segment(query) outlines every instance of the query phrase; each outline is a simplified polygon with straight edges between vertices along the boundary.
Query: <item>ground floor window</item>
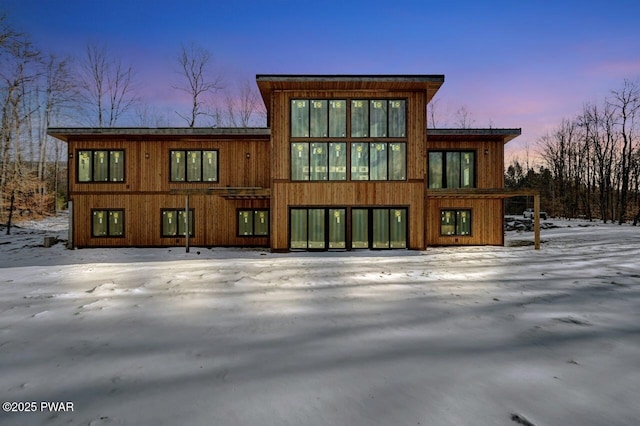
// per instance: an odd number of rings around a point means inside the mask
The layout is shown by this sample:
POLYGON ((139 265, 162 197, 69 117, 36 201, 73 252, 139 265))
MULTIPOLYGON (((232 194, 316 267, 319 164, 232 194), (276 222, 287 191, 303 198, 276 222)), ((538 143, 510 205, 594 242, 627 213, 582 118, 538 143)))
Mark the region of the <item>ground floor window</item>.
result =
POLYGON ((471 210, 467 209, 462 210, 441 210, 441 235, 445 236, 452 235, 459 235, 463 236, 467 235, 471 235, 471 210))
POLYGON ((334 208, 290 208, 290 249, 322 250, 333 249, 384 249, 407 248, 407 208, 356 208, 336 207, 334 208))
MULTIPOLYGON (((162 209, 161 214, 161 223, 162 237, 182 237, 186 235, 187 223, 187 217, 184 209, 162 209)), ((189 236, 194 236, 194 210, 189 208, 188 224, 189 236)))
POLYGON ((265 209, 261 209, 257 210, 238 210, 238 236, 267 236, 269 232, 269 211, 265 209))
POLYGON ((92 210, 92 237, 120 237, 124 236, 124 210, 120 209, 111 209, 107 210, 92 210))

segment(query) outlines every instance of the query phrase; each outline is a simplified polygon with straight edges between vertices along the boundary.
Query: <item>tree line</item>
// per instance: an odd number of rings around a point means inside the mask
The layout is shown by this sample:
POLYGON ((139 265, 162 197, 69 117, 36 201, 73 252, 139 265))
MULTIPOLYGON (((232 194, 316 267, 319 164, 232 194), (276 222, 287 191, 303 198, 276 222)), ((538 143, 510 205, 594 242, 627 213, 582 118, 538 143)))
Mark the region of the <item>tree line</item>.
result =
POLYGON ((514 159, 506 169, 505 185, 510 188, 532 188, 541 191, 543 207, 552 215, 570 218, 583 217, 591 220, 616 221, 620 224, 633 219, 634 225, 640 221, 640 144, 637 137, 640 127, 640 87, 636 81, 625 80, 621 87, 612 91, 601 103, 586 103, 579 114, 569 119, 563 119, 557 127, 538 141, 537 149, 543 163, 536 168, 514 159))
POLYGON ((42 50, 31 41, 29 35, 19 31, 12 26, 7 15, 0 12, 0 223, 9 221, 14 211, 25 216, 38 216, 57 209, 66 188, 66 144, 47 136, 47 128, 60 124, 99 127, 131 126, 150 127, 170 126, 177 122, 190 127, 200 126, 229 127, 265 126, 266 114, 258 93, 251 82, 228 82, 216 68, 210 51, 194 43, 183 45, 174 57, 177 83, 167 82, 177 93, 183 93, 189 100, 189 106, 169 114, 161 113, 142 97, 138 79, 133 67, 109 51, 105 45, 87 42, 85 50, 74 55, 62 56, 42 50))

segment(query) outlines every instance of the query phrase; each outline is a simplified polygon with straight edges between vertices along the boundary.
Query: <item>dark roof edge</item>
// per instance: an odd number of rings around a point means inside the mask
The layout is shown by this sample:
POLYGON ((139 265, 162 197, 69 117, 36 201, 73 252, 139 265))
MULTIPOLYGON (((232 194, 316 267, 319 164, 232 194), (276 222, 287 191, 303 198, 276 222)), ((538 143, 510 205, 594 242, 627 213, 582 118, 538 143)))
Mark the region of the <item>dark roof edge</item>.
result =
POLYGON ((193 128, 177 127, 162 127, 158 128, 142 127, 117 127, 113 128, 95 127, 49 127, 47 133, 48 135, 56 137, 63 136, 97 135, 114 136, 142 136, 146 135, 159 136, 231 136, 243 135, 250 136, 270 136, 270 129, 265 127, 252 127, 224 128, 202 127, 193 128))
POLYGON ((522 134, 521 128, 427 128, 427 135, 436 136, 498 136, 503 138, 505 143, 522 134))
POLYGON ((364 75, 344 74, 317 74, 319 75, 309 74, 304 75, 296 74, 256 74, 256 81, 288 81, 292 82, 303 81, 412 81, 435 82, 444 82, 445 75, 441 74, 417 75, 405 74, 388 74, 374 75, 368 74, 364 75))

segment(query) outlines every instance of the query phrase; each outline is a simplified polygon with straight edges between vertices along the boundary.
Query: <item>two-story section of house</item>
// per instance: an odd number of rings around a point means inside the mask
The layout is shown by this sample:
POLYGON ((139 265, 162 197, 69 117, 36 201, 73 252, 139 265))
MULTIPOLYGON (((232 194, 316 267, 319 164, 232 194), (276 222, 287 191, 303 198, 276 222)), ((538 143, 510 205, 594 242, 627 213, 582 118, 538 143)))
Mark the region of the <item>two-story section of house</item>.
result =
POLYGON ((444 81, 443 75, 257 75, 257 84, 268 111, 267 128, 218 129, 214 128, 50 128, 49 134, 68 142, 72 241, 74 247, 109 246, 168 246, 190 244, 196 246, 263 246, 275 251, 383 249, 425 249, 428 245, 503 244, 503 144, 521 133, 519 129, 426 129, 427 106, 444 81))

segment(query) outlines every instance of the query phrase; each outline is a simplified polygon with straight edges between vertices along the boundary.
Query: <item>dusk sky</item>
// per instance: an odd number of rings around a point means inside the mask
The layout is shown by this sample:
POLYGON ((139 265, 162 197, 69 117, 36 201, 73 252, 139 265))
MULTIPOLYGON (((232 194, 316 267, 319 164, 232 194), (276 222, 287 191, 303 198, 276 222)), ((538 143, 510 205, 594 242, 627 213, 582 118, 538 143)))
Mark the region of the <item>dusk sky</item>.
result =
POLYGON ((640 76, 640 4, 637 0, 581 1, 546 0, 514 1, 303 1, 274 0, 268 1, 122 0, 0 0, 0 10, 7 13, 9 22, 18 30, 27 33, 38 47, 47 52, 81 57, 88 41, 104 44, 108 50, 133 66, 141 94, 149 104, 176 110, 180 105, 179 93, 170 86, 179 81, 176 58, 181 46, 193 42, 209 50, 228 83, 254 79, 256 74, 445 74, 445 82, 437 95, 440 126, 453 124, 455 111, 463 105, 470 112, 474 127, 522 127, 522 135, 507 145, 507 159, 527 145, 533 148, 539 137, 557 126, 562 119, 577 115, 585 102, 601 102, 610 90, 620 88, 625 78, 635 80, 640 76))

